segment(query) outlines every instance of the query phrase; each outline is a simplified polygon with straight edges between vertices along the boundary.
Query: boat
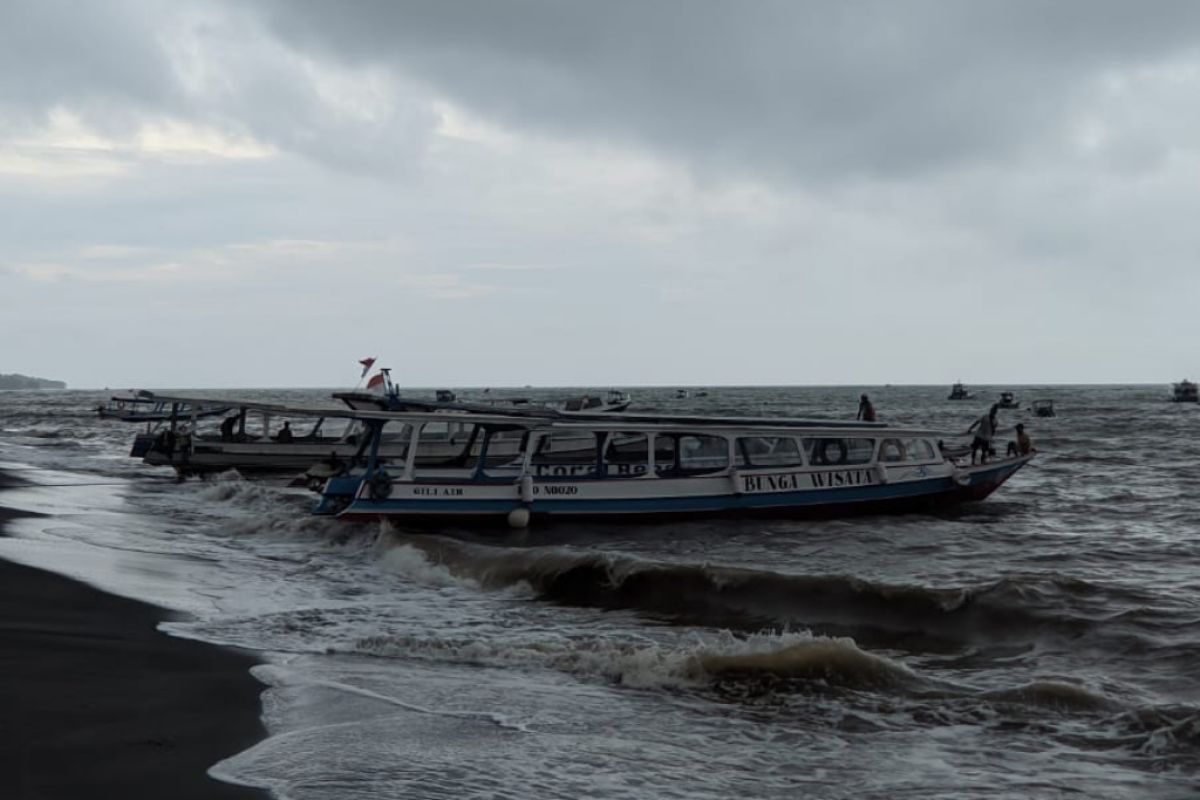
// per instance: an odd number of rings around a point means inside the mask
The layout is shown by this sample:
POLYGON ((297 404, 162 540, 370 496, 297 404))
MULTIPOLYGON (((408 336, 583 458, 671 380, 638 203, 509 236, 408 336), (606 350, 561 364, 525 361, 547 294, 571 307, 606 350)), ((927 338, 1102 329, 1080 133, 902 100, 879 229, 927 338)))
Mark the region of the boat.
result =
POLYGON ((315 513, 350 520, 386 519, 406 524, 497 523, 519 528, 540 520, 771 516, 803 518, 927 510, 986 498, 1033 457, 1030 453, 971 465, 963 455, 970 450, 946 444, 945 433, 891 427, 887 424, 798 419, 600 414, 548 417, 468 412, 459 423, 472 429, 458 455, 440 460, 429 457, 443 445, 446 416, 435 412, 356 411, 369 434, 364 466, 309 476, 323 482, 315 513), (389 443, 406 442, 403 456, 381 457, 389 443))
POLYGON ((1014 393, 1009 391, 1006 391, 1001 393, 996 405, 999 409, 1016 409, 1020 408, 1020 404, 1016 399, 1014 393))
POLYGON ((1053 400, 1049 399, 1039 399, 1032 402, 1031 409, 1034 414, 1039 417, 1056 417, 1053 400))
MULTIPOLYGON (((467 421, 471 415, 493 413, 533 419, 569 418, 573 414, 607 413, 603 406, 574 412, 537 405, 523 408, 406 399, 395 393, 347 392, 332 394, 341 407, 296 407, 234 399, 226 400, 231 413, 219 424, 187 415, 197 404, 196 398, 147 394, 168 409, 167 418, 136 437, 129 453, 149 465, 172 467, 179 476, 199 476, 235 470, 247 478, 284 478, 299 485, 328 470, 336 471, 364 464, 368 430, 357 414, 363 411, 419 412, 436 416, 440 425, 429 425, 420 460, 421 464, 463 461, 479 450, 477 426, 467 421), (289 434, 280 437, 285 425, 289 434)), ((384 465, 406 458, 408 441, 386 435, 377 447, 377 459, 384 465)), ((520 431, 496 436, 490 444, 492 456, 516 456, 521 446, 520 431)), ((558 447, 588 447, 590 441, 558 442, 558 447)))
POLYGON ((230 415, 219 423, 186 415, 185 411, 195 401, 191 397, 155 396, 169 409, 168 417, 135 437, 130 454, 150 465, 171 467, 181 476, 203 475, 235 470, 247 477, 263 477, 275 475, 299 476, 318 462, 336 460, 353 461, 358 452, 362 425, 351 416, 351 408, 306 409, 234 400, 230 402, 230 415), (280 435, 285 425, 290 433, 280 435))
MULTIPOLYGON (((557 410, 575 411, 617 412, 626 410, 632 404, 632 398, 629 393, 617 390, 610 390, 605 393, 587 393, 558 400, 535 400, 525 397, 500 398, 490 397, 481 401, 467 401, 480 405, 502 408, 507 407, 518 409, 545 408, 557 410)), ((448 390, 436 390, 435 396, 437 403, 457 404, 459 400, 455 392, 448 390)), ((388 390, 384 393, 400 398, 400 393, 388 380, 388 390)))
POLYGON ((1185 379, 1180 382, 1173 385, 1173 401, 1178 402, 1200 402, 1200 395, 1198 395, 1198 389, 1197 384, 1185 379))
MULTIPOLYGON (((149 422, 164 421, 170 419, 172 412, 169 404, 141 395, 135 394, 127 397, 115 396, 95 409, 99 417, 115 419, 127 422, 149 422)), ((176 410, 180 416, 187 418, 199 418, 223 415, 230 410, 230 406, 210 403, 206 404, 203 400, 197 400, 176 410)))
POLYGON ((675 399, 688 399, 690 396, 690 390, 683 388, 678 388, 675 393, 675 399))
POLYGON ((948 398, 950 400, 961 400, 970 399, 971 395, 967 391, 962 383, 954 383, 948 398))

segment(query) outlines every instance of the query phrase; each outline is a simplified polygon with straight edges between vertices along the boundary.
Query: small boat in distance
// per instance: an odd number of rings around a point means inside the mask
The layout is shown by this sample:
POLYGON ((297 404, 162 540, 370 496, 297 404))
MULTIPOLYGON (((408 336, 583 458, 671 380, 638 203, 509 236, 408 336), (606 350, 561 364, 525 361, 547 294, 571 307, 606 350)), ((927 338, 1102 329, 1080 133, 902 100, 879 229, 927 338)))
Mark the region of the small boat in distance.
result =
MULTIPOLYGON (((487 399, 461 402, 498 408, 533 409, 541 408, 555 410, 601 412, 616 412, 625 411, 633 401, 629 393, 617 390, 611 390, 603 394, 588 393, 559 400, 534 400, 526 397, 500 398, 488 396, 487 399)), ((458 404, 459 399, 454 391, 441 389, 436 392, 436 403, 458 404)), ((387 394, 403 401, 410 398, 400 396, 399 391, 389 381, 387 394)))
POLYGON ((967 391, 961 382, 956 382, 952 387, 948 400, 963 400, 970 399, 971 395, 967 391))
POLYGON ((1014 393, 1010 391, 1001 392, 998 402, 995 404, 1001 409, 1016 409, 1020 408, 1020 404, 1015 398, 1014 393))
POLYGON ((1173 402, 1200 402, 1200 394, 1198 394, 1198 389, 1197 384, 1186 379, 1173 385, 1173 402))
POLYGON ((1032 402, 1031 409, 1036 416, 1041 417, 1056 417, 1053 400, 1049 399, 1039 399, 1032 402))

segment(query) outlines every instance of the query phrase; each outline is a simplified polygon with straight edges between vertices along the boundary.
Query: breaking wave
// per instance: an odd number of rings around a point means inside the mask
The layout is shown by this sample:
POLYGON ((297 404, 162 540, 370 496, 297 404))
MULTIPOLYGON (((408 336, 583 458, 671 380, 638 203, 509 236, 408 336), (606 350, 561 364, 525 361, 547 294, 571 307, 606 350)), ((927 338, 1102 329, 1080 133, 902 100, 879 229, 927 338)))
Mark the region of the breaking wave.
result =
MULTIPOLYGON (((951 642, 976 644, 1026 642, 1047 637, 1073 639, 1103 631, 1107 620, 1114 619, 1111 634, 1137 638, 1129 629, 1147 627, 1134 618, 1116 619, 1111 612, 1115 604, 1137 605, 1138 595, 1062 576, 1018 575, 979 585, 944 588, 876 582, 845 575, 804 575, 703 564, 649 562, 631 557, 576 550, 564 547, 502 548, 427 535, 390 533, 380 538, 380 549, 386 560, 390 550, 419 550, 425 562, 441 571, 442 579, 465 581, 486 589, 524 587, 540 599, 573 606, 637 611, 675 623, 752 631, 768 628, 808 628, 832 635, 851 635, 860 640, 923 637, 951 642), (1094 606, 1108 610, 1104 614, 1094 613, 1094 606)), ((1139 641, 1134 646, 1149 650, 1149 645, 1139 641)))

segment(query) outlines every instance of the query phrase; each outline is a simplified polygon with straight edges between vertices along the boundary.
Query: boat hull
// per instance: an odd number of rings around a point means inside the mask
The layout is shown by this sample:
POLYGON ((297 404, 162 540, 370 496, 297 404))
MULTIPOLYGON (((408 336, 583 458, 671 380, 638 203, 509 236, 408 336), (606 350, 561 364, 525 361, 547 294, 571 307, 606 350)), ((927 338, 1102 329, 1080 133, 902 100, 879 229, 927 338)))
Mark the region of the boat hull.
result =
MULTIPOLYGON (((932 511, 985 499, 1030 459, 1026 456, 917 479, 880 482, 869 477, 874 469, 857 470, 861 483, 825 488, 807 487, 793 491, 733 491, 731 483, 764 477, 752 474, 727 476, 722 481, 729 491, 650 495, 645 492, 621 491, 623 481, 541 483, 539 495, 525 502, 511 480, 482 486, 476 483, 393 483, 386 498, 374 499, 362 479, 342 479, 340 499, 327 497, 317 513, 335 513, 342 519, 356 520, 392 519, 403 524, 506 523, 511 513, 523 508, 531 521, 602 520, 623 521, 726 517, 765 517, 805 519, 932 511)), ((811 471, 787 474, 809 479, 811 471)))

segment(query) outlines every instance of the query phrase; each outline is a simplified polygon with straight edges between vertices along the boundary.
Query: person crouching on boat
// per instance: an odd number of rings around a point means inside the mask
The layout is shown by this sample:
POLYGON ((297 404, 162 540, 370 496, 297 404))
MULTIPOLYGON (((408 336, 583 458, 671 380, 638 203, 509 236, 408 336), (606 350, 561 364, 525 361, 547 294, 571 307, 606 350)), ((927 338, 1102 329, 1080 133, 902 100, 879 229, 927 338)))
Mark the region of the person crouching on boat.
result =
POLYGON ((1015 426, 1016 434, 1016 440, 1008 443, 1007 456, 1023 456, 1037 452, 1032 443, 1030 436, 1025 432, 1023 424, 1019 423, 1015 426))
POLYGON ((868 395, 864 393, 860 397, 860 402, 856 419, 865 422, 876 422, 876 413, 874 408, 869 400, 868 395))
POLYGON ((988 413, 982 416, 967 429, 967 434, 978 428, 971 444, 971 463, 976 464, 976 452, 980 450, 980 463, 986 463, 991 450, 991 443, 996 431, 996 416, 999 408, 998 404, 993 404, 988 413))

